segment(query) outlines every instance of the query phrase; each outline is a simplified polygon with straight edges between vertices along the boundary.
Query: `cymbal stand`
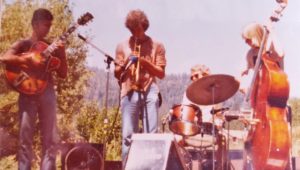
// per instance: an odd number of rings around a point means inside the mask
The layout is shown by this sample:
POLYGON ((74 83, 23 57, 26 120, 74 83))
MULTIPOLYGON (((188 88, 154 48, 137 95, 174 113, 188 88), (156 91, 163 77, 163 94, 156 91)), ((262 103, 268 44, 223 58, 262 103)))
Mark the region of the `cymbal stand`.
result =
MULTIPOLYGON (((212 168, 214 170, 215 170, 215 161, 216 163, 215 154, 215 144, 216 140, 215 133, 215 121, 214 114, 215 116, 215 111, 213 108, 211 113, 212 115, 212 140, 213 143, 212 144, 213 149, 212 154, 213 163, 212 168)), ((212 103, 213 103, 212 105, 216 104, 214 103, 215 101, 214 96, 215 98, 215 85, 212 85, 212 103)))
POLYGON ((227 123, 227 149, 225 150, 228 150, 227 153, 226 168, 225 168, 226 170, 230 170, 230 166, 231 166, 230 161, 229 146, 230 148, 229 142, 230 144, 230 123, 232 120, 239 119, 234 117, 235 118, 233 118, 229 116, 226 117, 225 115, 225 119, 227 123))
POLYGON ((170 121, 170 115, 168 112, 167 117, 166 115, 163 119, 162 117, 162 124, 161 122, 162 126, 162 131, 164 134, 165 130, 165 126, 168 121, 170 121))

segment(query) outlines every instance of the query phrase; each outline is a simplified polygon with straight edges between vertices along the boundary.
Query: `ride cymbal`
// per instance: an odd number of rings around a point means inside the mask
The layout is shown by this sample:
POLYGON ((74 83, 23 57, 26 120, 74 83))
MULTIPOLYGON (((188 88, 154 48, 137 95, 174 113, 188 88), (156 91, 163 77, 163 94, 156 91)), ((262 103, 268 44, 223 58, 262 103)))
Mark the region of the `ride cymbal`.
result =
POLYGON ((207 105, 216 104, 224 101, 234 95, 237 91, 239 87, 240 82, 236 80, 233 76, 221 74, 214 74, 216 75, 211 75, 203 77, 200 79, 192 83, 187 89, 186 94, 189 100, 193 102, 194 103, 201 105, 207 105))

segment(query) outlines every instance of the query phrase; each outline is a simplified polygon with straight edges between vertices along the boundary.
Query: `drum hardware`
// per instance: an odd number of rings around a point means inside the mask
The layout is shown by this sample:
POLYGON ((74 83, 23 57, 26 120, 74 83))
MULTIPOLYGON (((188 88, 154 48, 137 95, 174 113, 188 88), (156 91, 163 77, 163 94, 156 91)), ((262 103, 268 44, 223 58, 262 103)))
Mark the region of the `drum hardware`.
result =
POLYGON ((225 107, 225 108, 216 109, 212 108, 213 109, 209 112, 212 114, 215 114, 219 112, 223 112, 222 113, 230 109, 229 107, 225 107))
MULTIPOLYGON (((212 155, 213 165, 212 169, 214 170, 215 168, 215 160, 216 162, 215 154, 216 148, 215 150, 215 145, 216 139, 215 141, 215 137, 213 134, 213 153, 212 155)), ((211 114, 213 115, 212 118, 212 125, 213 123, 212 133, 215 134, 215 118, 214 114, 215 116, 215 111, 213 110, 211 114)), ((215 99, 214 100, 215 92, 215 88, 212 88, 212 97, 213 95, 212 100, 213 103, 211 104, 216 104, 214 103, 215 99)))
MULTIPOLYGON (((238 139, 244 141, 245 145, 249 145, 249 141, 247 142, 245 138, 245 131, 249 131, 249 126, 255 125, 260 122, 260 120, 252 118, 248 118, 250 117, 246 114, 244 112, 243 114, 235 113, 225 113, 224 116, 227 123, 227 128, 226 128, 224 133, 221 133, 226 136, 227 136, 228 141, 227 146, 228 150, 230 149, 229 146, 229 142, 231 138, 234 141, 238 139), (231 134, 232 132, 232 130, 230 130, 230 122, 234 120, 242 120, 240 121, 244 122, 244 132, 239 136, 231 134)), ((248 152, 249 152, 249 147, 245 147, 245 149, 243 155, 244 162, 244 166, 249 166, 251 163, 251 159, 248 154, 245 153, 248 152)), ((226 166, 227 170, 231 165, 229 152, 227 154, 227 159, 226 166)), ((248 168, 250 167, 246 168, 246 169, 250 169, 248 168)), ((243 168, 245 169, 245 167, 243 168)))
MULTIPOLYGON (((227 122, 227 140, 228 140, 227 144, 227 148, 229 151, 230 147, 229 149, 230 145, 229 144, 230 142, 230 123, 232 120, 236 120, 240 117, 238 115, 232 114, 231 115, 229 114, 226 115, 225 113, 225 119, 227 122)), ((227 154, 227 158, 226 165, 226 169, 230 169, 230 156, 228 151, 227 154)))
POLYGON ((236 120, 240 120, 244 122, 245 124, 254 125, 255 125, 261 121, 258 119, 253 118, 249 118, 243 114, 224 114, 225 120, 227 121, 236 120))
MULTIPOLYGON (((186 94, 189 100, 197 104, 202 105, 213 105, 224 101, 234 95, 237 91, 239 87, 239 83, 234 77, 227 75, 219 74, 215 74, 217 75, 211 75, 203 77, 202 78, 197 80, 190 85, 187 89, 186 94)), ((213 145, 213 161, 214 163, 215 161, 215 145, 213 145)), ((212 117, 212 121, 213 125, 215 125, 215 117, 213 116, 212 117)), ((211 133, 215 134, 215 126, 213 126, 212 130, 213 132, 211 133)), ((213 144, 215 143, 215 137, 213 134, 213 144)), ((213 115, 216 113, 213 109, 211 113, 213 115)), ((214 168, 215 170, 214 164, 213 162, 213 170, 214 168)))
POLYGON ((224 168, 225 168, 225 160, 223 160, 227 156, 226 151, 222 152, 219 151, 223 151, 223 149, 219 150, 215 149, 217 151, 213 151, 212 150, 213 145, 217 145, 218 148, 221 142, 217 140, 217 142, 213 143, 213 136, 218 136, 216 135, 222 134, 219 130, 219 129, 215 124, 216 128, 216 130, 215 134, 212 134, 213 123, 209 122, 202 122, 202 123, 199 127, 199 133, 193 136, 178 135, 174 135, 177 136, 179 140, 177 142, 180 146, 184 146, 186 149, 191 150, 195 152, 194 159, 196 162, 193 163, 193 167, 196 167, 201 170, 204 169, 212 169, 213 165, 215 169, 224 168), (216 156, 217 159, 213 159, 213 152, 217 154, 219 153, 220 156, 216 156), (222 161, 224 163, 221 163, 221 159, 222 161))
MULTIPOLYGON (((165 127, 166 123, 172 121, 170 119, 171 115, 168 113, 166 116, 161 119, 162 121, 161 120, 162 124, 162 131, 164 134, 165 130, 165 127)), ((171 113, 171 110, 170 111, 171 113)))

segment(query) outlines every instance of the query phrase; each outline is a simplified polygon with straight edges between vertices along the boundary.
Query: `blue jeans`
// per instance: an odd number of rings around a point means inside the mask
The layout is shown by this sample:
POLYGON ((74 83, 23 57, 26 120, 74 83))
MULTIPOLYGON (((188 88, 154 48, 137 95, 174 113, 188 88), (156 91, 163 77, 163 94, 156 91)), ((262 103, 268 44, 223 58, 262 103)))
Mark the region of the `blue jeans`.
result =
POLYGON ((156 84, 152 83, 152 84, 146 92, 131 91, 125 96, 121 99, 122 125, 122 159, 124 164, 129 149, 130 143, 131 134, 139 132, 139 116, 142 115, 143 127, 143 133, 153 133, 157 132, 158 124, 158 115, 159 103, 158 96, 159 90, 156 84))
POLYGON ((54 89, 52 84, 48 84, 48 86, 43 94, 28 96, 29 95, 20 94, 19 99, 20 128, 19 139, 19 143, 18 162, 19 170, 31 170, 31 163, 33 156, 32 146, 34 133, 35 131, 37 117, 39 120, 42 148, 42 155, 41 170, 55 170, 55 152, 54 147, 57 141, 56 112, 56 98, 54 89))

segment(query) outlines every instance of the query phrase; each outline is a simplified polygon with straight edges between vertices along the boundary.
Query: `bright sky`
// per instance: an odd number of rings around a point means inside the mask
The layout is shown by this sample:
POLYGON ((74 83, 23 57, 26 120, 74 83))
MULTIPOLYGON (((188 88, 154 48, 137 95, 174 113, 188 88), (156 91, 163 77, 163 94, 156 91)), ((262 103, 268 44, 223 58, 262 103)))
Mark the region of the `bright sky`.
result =
MULTIPOLYGON (((124 25, 125 18, 128 12, 133 9, 141 9, 147 14, 150 24, 147 34, 156 39, 164 43, 167 53, 166 52, 167 62, 166 73, 189 73, 190 67, 198 63, 208 65, 214 74, 226 74, 234 76, 241 81, 241 88, 251 81, 251 76, 240 78, 240 72, 246 68, 246 62, 245 57, 248 47, 241 38, 241 32, 244 26, 251 22, 266 23, 273 10, 277 5, 276 0, 177 0, 83 0, 69 0, 73 7, 73 11, 76 18, 88 11, 94 15, 94 20, 86 26, 79 28, 78 32, 83 35, 92 35, 91 42, 98 47, 113 57, 117 43, 124 40, 131 35, 124 25)), ((276 33, 284 48, 286 53, 285 64, 285 70, 289 78, 291 91, 290 92, 290 97, 300 97, 300 83, 299 79, 300 67, 300 13, 299 9, 300 5, 300 0, 290 0, 286 9, 284 10, 282 18, 274 25, 276 33)), ((89 65, 105 69, 104 56, 91 47, 89 51, 88 61, 89 65)))

